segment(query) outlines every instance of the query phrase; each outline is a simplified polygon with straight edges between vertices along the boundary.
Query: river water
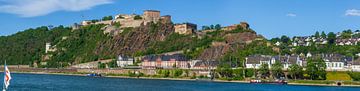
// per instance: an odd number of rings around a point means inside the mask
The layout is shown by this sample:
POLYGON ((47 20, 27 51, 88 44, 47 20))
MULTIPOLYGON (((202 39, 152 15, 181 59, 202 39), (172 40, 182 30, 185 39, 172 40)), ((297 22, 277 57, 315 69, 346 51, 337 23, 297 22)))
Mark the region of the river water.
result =
MULTIPOLYGON (((262 84, 231 83, 212 82, 196 81, 183 81, 161 80, 133 79, 111 78, 98 78, 79 76, 50 75, 32 74, 19 74, 13 73, 11 83, 9 87, 8 91, 360 91, 360 88, 352 87, 336 87, 314 86, 302 86, 284 85, 262 84)), ((0 74, 2 78, 3 74, 0 74)))

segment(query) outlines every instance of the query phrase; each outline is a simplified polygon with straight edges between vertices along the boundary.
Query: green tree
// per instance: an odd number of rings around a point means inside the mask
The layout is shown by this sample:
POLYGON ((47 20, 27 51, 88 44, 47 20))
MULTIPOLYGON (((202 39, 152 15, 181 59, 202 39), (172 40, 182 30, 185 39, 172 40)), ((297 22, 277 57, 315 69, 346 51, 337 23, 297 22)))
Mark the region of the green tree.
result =
POLYGON ((275 44, 276 42, 280 42, 281 41, 280 38, 276 37, 278 38, 273 38, 269 41, 271 41, 271 43, 275 44))
POLYGON ((113 18, 111 15, 109 16, 104 16, 102 19, 102 21, 112 20, 113 18))
POLYGON ((348 73, 353 80, 356 81, 360 81, 360 72, 348 72, 348 73))
POLYGON ((352 36, 352 30, 348 29, 350 30, 345 30, 341 33, 340 37, 344 39, 351 38, 352 36))
POLYGON ((296 80, 297 78, 301 78, 303 74, 303 69, 300 65, 296 64, 292 64, 289 68, 291 68, 289 70, 289 74, 290 74, 292 78, 296 80))
POLYGON ((210 30, 210 27, 208 26, 202 26, 202 30, 210 30))
POLYGON ((321 36, 322 38, 326 38, 327 35, 326 34, 324 31, 322 31, 321 36))
POLYGON ((320 36, 320 34, 317 30, 314 36, 317 38, 321 37, 320 36))
POLYGON ((282 43, 288 44, 289 42, 290 44, 290 38, 287 36, 284 35, 280 37, 282 38, 280 39, 282 43))
POLYGON ((113 59, 112 61, 108 63, 108 66, 111 68, 116 68, 117 66, 116 59, 113 59))
POLYGON ((323 60, 323 59, 318 58, 316 59, 311 59, 307 62, 306 71, 307 73, 310 77, 310 79, 315 80, 325 80, 326 78, 326 65, 324 61, 323 60))
POLYGON ((170 71, 168 70, 163 70, 162 74, 163 72, 163 77, 170 77, 170 71))
POLYGON ((329 32, 327 36, 328 43, 331 44, 335 44, 336 38, 336 34, 333 32, 329 32))
POLYGON ((216 30, 221 30, 221 25, 220 24, 216 24, 214 28, 216 30))
POLYGON ((265 78, 269 77, 270 73, 269 67, 268 64, 262 64, 259 69, 259 73, 261 76, 261 78, 265 78))
POLYGON ((210 29, 215 29, 214 25, 210 25, 210 29))
POLYGON ((255 73, 255 70, 253 69, 245 69, 245 77, 253 77, 255 73))
POLYGON ((234 69, 233 71, 235 78, 233 79, 237 80, 240 80, 244 79, 244 70, 242 69, 234 69))
POLYGON ((102 69, 105 68, 106 68, 106 64, 104 63, 98 62, 98 68, 102 69))
POLYGON ((281 61, 276 61, 273 65, 272 63, 271 70, 272 74, 275 78, 279 78, 283 76, 284 75, 283 70, 282 71, 283 65, 279 62, 281 61))
POLYGON ((182 75, 183 74, 183 70, 179 69, 176 69, 174 73, 174 77, 178 77, 182 75))
POLYGON ((229 67, 231 66, 220 67, 218 66, 216 70, 221 76, 222 77, 226 78, 230 78, 233 77, 233 70, 229 67))
POLYGON ((134 18, 134 20, 141 20, 143 18, 139 15, 136 15, 134 18))

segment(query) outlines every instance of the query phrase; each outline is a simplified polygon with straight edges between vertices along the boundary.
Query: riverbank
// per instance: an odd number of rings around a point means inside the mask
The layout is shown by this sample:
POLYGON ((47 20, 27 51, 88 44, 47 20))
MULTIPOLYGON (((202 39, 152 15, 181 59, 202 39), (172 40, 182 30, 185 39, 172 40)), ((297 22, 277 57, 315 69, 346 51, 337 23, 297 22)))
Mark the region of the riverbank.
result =
MULTIPOLYGON (((134 77, 126 76, 122 74, 119 74, 115 76, 113 75, 107 75, 103 77, 113 78, 117 78, 132 79, 142 79, 159 80, 166 80, 183 81, 206 81, 213 82, 230 83, 250 83, 249 81, 243 80, 218 80, 220 79, 209 81, 211 80, 200 80, 188 78, 173 78, 155 77, 148 76, 134 77)), ((335 81, 329 81, 323 80, 325 81, 311 80, 295 80, 297 81, 290 80, 288 83, 288 85, 292 85, 307 86, 338 86, 335 81)), ((14 72, 12 73, 17 73, 34 74, 38 74, 55 75, 61 75, 78 76, 87 76, 85 75, 89 73, 63 73, 41 72, 14 72)), ((344 81, 342 85, 340 86, 351 87, 360 87, 360 82, 354 81, 344 81)))

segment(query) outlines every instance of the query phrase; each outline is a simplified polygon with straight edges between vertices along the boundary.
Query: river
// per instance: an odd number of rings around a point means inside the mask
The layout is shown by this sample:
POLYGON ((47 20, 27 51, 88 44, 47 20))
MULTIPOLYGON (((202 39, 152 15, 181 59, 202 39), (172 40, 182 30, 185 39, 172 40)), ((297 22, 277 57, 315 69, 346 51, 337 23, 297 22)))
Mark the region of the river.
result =
POLYGON ((360 91, 360 88, 352 87, 338 87, 316 86, 304 86, 284 85, 262 84, 233 83, 212 82, 194 81, 183 81, 161 80, 135 79, 111 78, 97 78, 81 76, 52 75, 32 74, 28 74, 12 73, 12 78, 11 83, 8 90, 11 91, 360 91))

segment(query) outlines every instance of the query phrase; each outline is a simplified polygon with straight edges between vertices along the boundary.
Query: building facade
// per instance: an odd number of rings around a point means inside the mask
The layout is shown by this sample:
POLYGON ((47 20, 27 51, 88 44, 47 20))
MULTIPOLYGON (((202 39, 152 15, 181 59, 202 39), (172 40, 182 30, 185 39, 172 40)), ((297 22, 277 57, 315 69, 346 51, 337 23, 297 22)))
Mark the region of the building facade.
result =
POLYGON ((188 23, 184 23, 180 24, 176 24, 174 27, 175 29, 175 33, 181 34, 185 34, 185 35, 189 34, 193 34, 197 29, 197 25, 196 24, 188 23))
POLYGON ((134 65, 135 61, 136 60, 132 57, 121 55, 119 55, 117 61, 117 66, 120 67, 124 67, 132 65, 134 65))
POLYGON ((151 55, 145 56, 142 60, 142 68, 145 69, 158 69, 156 68, 163 69, 169 69, 176 68, 185 69, 189 69, 190 67, 189 60, 185 55, 179 54, 173 54, 171 55, 151 55))

